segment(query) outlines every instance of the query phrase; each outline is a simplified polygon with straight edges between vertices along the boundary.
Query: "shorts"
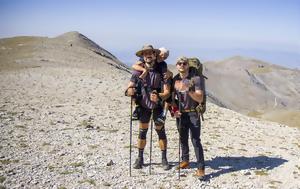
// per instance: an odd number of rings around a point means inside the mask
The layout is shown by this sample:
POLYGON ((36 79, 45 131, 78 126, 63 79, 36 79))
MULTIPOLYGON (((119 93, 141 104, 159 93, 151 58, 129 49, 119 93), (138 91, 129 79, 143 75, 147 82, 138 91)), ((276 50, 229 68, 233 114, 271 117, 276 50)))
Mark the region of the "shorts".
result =
MULTIPOLYGON (((140 114, 140 119, 139 119, 141 123, 149 123, 151 118, 151 111, 152 113, 151 109, 146 109, 148 108, 141 107, 140 114)), ((161 115, 163 112, 163 108, 160 106, 156 107, 158 108, 153 109, 153 120, 156 120, 160 114, 161 115)))

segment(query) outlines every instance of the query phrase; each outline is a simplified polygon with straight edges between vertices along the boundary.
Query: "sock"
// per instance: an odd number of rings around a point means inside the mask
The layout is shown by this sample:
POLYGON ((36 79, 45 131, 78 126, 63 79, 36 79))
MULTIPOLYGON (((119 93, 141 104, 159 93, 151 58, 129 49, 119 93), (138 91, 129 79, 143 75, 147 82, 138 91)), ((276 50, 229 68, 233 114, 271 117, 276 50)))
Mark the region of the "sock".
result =
POLYGON ((139 148, 138 157, 143 159, 143 157, 144 149, 140 149, 139 148))
POLYGON ((161 153, 162 151, 162 159, 167 159, 166 154, 166 150, 162 150, 161 153))

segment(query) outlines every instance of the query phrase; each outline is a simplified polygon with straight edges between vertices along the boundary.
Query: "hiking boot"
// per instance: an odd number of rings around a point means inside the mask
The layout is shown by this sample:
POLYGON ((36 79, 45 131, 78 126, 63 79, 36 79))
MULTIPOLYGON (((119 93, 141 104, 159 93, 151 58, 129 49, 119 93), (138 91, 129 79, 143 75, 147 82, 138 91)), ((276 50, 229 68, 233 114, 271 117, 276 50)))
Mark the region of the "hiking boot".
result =
POLYGON ((143 162, 143 158, 137 158, 133 166, 134 169, 142 169, 142 167, 144 163, 143 162))
POLYGON ((156 120, 155 119, 155 124, 158 125, 164 125, 166 118, 163 114, 164 113, 160 114, 156 120))
POLYGON ((162 163, 163 170, 169 170, 170 168, 170 166, 167 160, 168 159, 164 159, 163 158, 162 163))
POLYGON ((198 168, 194 175, 194 176, 199 177, 197 178, 201 181, 204 181, 205 179, 205 170, 204 169, 200 169, 198 168))
POLYGON ((177 167, 178 170, 180 166, 180 169, 186 169, 191 168, 189 166, 189 162, 187 161, 182 161, 181 163, 180 161, 179 167, 177 167))
POLYGON ((137 106, 136 107, 132 114, 132 120, 139 120, 140 116, 139 118, 140 108, 141 107, 137 106))

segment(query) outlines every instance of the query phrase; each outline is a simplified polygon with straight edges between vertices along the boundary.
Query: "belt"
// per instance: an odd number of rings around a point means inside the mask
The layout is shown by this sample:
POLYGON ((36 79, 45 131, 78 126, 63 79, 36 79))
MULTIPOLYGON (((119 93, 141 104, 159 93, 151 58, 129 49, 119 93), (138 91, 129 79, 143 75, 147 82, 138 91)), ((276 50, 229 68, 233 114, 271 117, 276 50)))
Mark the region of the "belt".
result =
POLYGON ((196 112, 196 109, 184 109, 180 111, 184 113, 191 112, 196 112))

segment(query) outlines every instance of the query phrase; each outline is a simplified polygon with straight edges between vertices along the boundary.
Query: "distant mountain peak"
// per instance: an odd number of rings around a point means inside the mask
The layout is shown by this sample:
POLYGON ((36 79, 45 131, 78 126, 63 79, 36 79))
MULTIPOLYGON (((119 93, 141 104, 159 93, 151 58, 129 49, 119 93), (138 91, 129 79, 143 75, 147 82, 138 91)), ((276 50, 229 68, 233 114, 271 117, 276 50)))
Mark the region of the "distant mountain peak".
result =
POLYGON ((69 31, 71 32, 67 32, 62 34, 56 37, 62 38, 63 37, 78 37, 79 35, 83 35, 77 31, 69 31))
POLYGON ((68 45, 73 46, 73 45, 82 47, 90 50, 100 55, 116 61, 118 61, 118 59, 112 54, 108 51, 101 47, 96 43, 84 35, 77 31, 70 31, 72 32, 67 32, 63 34, 56 37, 54 38, 56 39, 63 43, 67 43, 68 45))
POLYGON ((98 45, 88 38, 82 34, 77 31, 70 31, 72 32, 67 32, 60 35, 54 38, 57 39, 58 39, 63 42, 82 42, 86 41, 91 44, 90 45, 94 46, 98 46, 98 45))
POLYGON ((219 62, 216 62, 216 65, 226 68, 231 69, 247 69, 259 67, 268 67, 272 65, 270 64, 257 59, 241 56, 234 56, 223 60, 219 62))
POLYGON ((240 60, 245 61, 243 60, 248 60, 249 58, 238 55, 236 55, 231 57, 230 57, 224 60, 224 61, 235 60, 240 60))
POLYGON ((9 60, 5 62, 5 65, 9 64, 9 61, 14 62, 17 56, 19 61, 28 61, 32 56, 36 57, 42 61, 61 62, 69 64, 77 61, 79 63, 86 62, 82 60, 89 60, 91 56, 95 53, 106 59, 110 59, 112 61, 104 61, 101 57, 102 62, 104 62, 124 71, 129 72, 128 67, 117 59, 114 55, 105 49, 101 47, 96 43, 84 35, 77 31, 70 31, 53 38, 43 37, 37 37, 33 36, 29 37, 20 36, 9 38, 0 39, 1 50, 0 55, 3 54, 3 56, 9 60), (10 51, 5 50, 9 49, 10 51))
POLYGON ((233 56, 228 58, 222 61, 225 62, 234 61, 249 62, 258 63, 265 64, 269 64, 269 63, 253 58, 243 56, 237 55, 235 56, 233 56))

